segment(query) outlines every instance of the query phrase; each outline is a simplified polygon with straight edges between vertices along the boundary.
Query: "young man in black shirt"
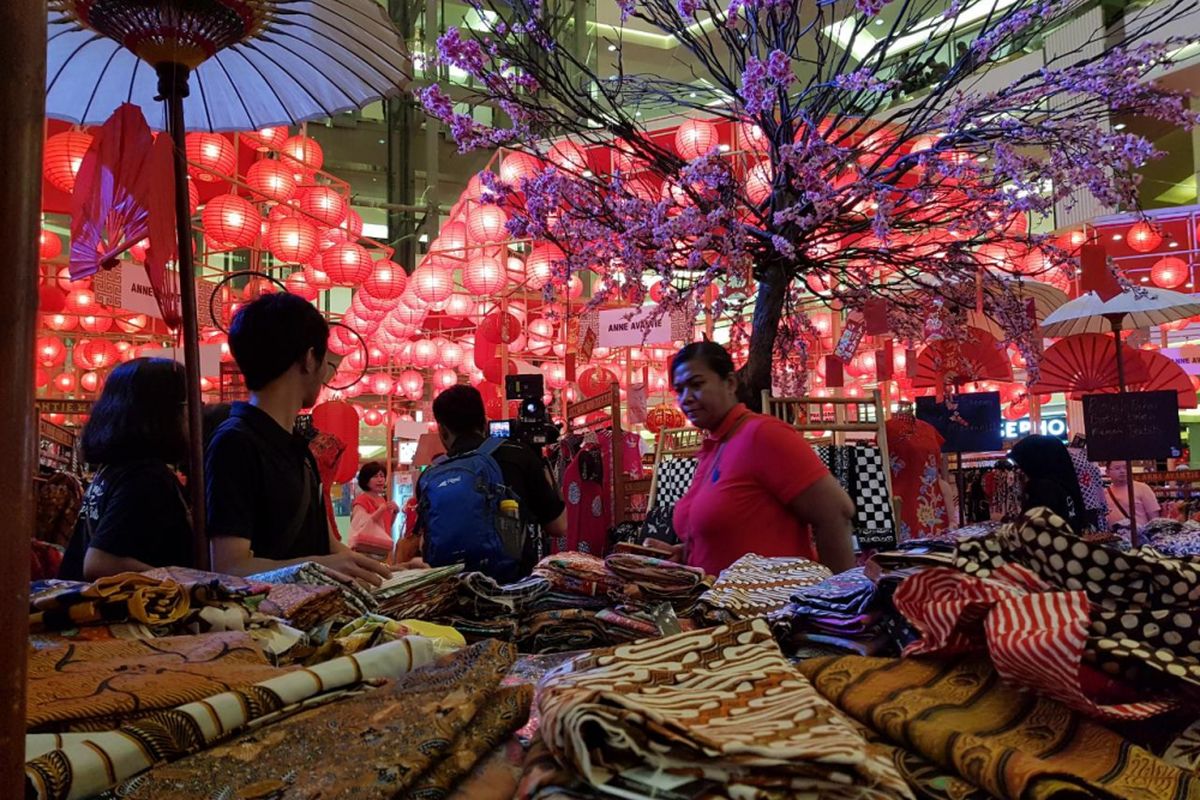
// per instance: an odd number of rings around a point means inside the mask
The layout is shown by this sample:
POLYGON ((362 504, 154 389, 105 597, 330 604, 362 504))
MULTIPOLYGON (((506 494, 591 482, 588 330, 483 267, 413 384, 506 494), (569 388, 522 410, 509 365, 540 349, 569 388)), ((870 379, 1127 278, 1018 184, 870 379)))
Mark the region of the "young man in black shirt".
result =
MULTIPOLYGON (((501 472, 505 485, 517 495, 520 519, 523 523, 539 525, 550 537, 563 537, 566 532, 565 504, 552 484, 547 469, 538 455, 529 446, 513 441, 505 441, 492 454, 501 472)), ((452 457, 478 449, 487 438, 487 421, 484 403, 478 390, 468 385, 456 385, 444 391, 434 399, 432 409, 440 437, 448 456, 452 457)))
POLYGON ((250 402, 235 402, 230 416, 217 430, 207 448, 206 461, 208 523, 213 571, 236 575, 248 575, 304 561, 315 561, 349 578, 377 585, 392 573, 387 566, 348 549, 332 536, 323 505, 317 466, 305 438, 293 430, 298 412, 315 404, 328 371, 326 355, 329 327, 317 308, 297 296, 283 293, 265 295, 239 310, 229 330, 229 346, 250 391, 250 402))

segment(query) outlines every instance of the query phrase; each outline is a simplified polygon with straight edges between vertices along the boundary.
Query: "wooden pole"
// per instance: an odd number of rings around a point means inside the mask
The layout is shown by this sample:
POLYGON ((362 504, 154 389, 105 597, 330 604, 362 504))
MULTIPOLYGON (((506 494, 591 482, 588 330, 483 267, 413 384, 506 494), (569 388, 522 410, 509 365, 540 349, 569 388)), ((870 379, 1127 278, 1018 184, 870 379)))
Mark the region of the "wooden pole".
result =
POLYGON ((6 221, 7 254, 14 267, 6 277, 6 296, 0 307, 0 360, 6 371, 0 386, 0 432, 7 454, 0 472, 0 502, 4 507, 6 531, 0 538, 0 701, 0 798, 24 797, 25 678, 28 631, 28 605, 30 546, 34 528, 34 509, 31 489, 36 463, 34 392, 34 343, 38 298, 41 177, 46 72, 47 16, 45 0, 10 0, 0 4, 0 30, 5 31, 1 59, 6 77, 0 84, 0 143, 0 156, 7 187, 0 195, 0 217, 6 221))

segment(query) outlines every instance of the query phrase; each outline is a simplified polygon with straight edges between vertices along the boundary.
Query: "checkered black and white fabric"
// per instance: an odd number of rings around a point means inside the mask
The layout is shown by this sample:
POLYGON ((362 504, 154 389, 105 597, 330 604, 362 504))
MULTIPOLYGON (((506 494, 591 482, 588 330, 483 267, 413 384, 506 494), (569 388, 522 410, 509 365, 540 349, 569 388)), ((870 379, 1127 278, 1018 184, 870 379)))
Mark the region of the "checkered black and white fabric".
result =
POLYGON ((694 457, 684 457, 662 461, 657 467, 657 479, 655 497, 651 499, 651 506, 665 505, 673 507, 686 493, 694 478, 698 462, 694 457))
POLYGON ((876 548, 882 545, 895 546, 895 526, 881 451, 877 446, 870 443, 838 446, 820 445, 815 448, 818 455, 854 501, 857 509, 854 530, 860 546, 864 548, 876 548))

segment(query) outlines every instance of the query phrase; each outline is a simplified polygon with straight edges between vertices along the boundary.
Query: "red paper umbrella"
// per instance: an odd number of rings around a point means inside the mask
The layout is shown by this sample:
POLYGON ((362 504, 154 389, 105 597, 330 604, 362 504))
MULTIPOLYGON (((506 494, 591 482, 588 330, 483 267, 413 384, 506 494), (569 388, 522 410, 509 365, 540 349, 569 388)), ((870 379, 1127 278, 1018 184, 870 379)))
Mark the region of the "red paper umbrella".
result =
MULTIPOLYGON (((1178 392, 1179 408, 1197 408, 1197 391, 1190 378, 1176 362, 1158 352, 1138 350, 1130 360, 1126 361, 1127 376, 1126 387, 1128 391, 1135 392, 1161 391, 1168 390, 1178 392), (1128 376, 1130 364, 1134 359, 1139 363, 1135 369, 1144 370, 1146 375, 1145 380, 1129 381, 1128 376)), ((1114 393, 1119 390, 1115 387, 1099 389, 1098 393, 1114 393)))
MULTIPOLYGON (((1039 381, 1029 387, 1031 391, 1039 393, 1063 392, 1079 394, 1119 388, 1115 343, 1110 335, 1084 333, 1064 338, 1047 349, 1041 361, 1039 381)), ((1146 380, 1148 376, 1144 362, 1138 351, 1126 346, 1122 352, 1127 386, 1146 380)))
POLYGON ((954 384, 985 380, 1006 381, 1012 379, 1012 367, 1007 357, 1005 348, 990 334, 978 328, 968 328, 968 335, 964 341, 946 339, 935 342, 924 348, 918 356, 917 371, 913 381, 914 387, 931 387, 946 382, 954 384))

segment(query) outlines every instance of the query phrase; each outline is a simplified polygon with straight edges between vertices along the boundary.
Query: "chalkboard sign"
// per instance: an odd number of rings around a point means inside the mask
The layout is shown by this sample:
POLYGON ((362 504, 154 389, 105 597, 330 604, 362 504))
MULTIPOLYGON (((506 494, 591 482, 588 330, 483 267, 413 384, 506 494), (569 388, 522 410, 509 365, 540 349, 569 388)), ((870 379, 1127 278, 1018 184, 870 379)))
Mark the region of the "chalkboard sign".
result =
POLYGON ((916 417, 930 424, 941 434, 945 441, 941 450, 946 453, 963 453, 995 451, 1002 449, 1000 393, 996 392, 959 394, 953 399, 951 408, 946 402, 938 403, 931 397, 920 397, 916 399, 916 417))
POLYGON ((1095 462, 1115 460, 1165 459, 1179 454, 1181 442, 1177 392, 1163 391, 1087 395, 1083 397, 1084 420, 1086 428, 1088 459, 1095 462))

